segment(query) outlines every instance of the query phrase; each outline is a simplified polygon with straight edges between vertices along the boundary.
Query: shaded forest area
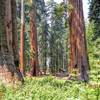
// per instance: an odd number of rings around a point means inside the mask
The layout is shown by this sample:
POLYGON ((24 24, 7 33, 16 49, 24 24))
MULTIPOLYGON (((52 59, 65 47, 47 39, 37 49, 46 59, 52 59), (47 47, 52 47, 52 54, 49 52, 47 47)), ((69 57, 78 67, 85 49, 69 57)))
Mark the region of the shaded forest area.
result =
POLYGON ((60 3, 58 3, 53 0, 48 0, 47 2, 44 0, 0 0, 0 100, 100 100, 100 0, 89 0, 88 3, 89 6, 88 21, 84 20, 83 4, 83 0, 64 0, 60 3))

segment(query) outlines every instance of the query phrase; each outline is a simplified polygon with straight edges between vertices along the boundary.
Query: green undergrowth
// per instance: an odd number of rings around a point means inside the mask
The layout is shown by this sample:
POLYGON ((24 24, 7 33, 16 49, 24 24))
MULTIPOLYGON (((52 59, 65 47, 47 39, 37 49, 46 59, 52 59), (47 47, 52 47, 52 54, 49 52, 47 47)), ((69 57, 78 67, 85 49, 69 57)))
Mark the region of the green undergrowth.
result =
POLYGON ((88 83, 90 84, 86 84, 78 81, 73 80, 75 81, 70 80, 70 81, 56 78, 52 76, 44 76, 46 77, 36 78, 25 78, 25 81, 24 85, 23 85, 19 88, 15 89, 11 88, 6 88, 2 85, 0 85, 0 96, 1 96, 0 100, 100 100, 100 94, 99 96, 100 92, 99 85, 97 84, 90 85, 92 84, 88 83))

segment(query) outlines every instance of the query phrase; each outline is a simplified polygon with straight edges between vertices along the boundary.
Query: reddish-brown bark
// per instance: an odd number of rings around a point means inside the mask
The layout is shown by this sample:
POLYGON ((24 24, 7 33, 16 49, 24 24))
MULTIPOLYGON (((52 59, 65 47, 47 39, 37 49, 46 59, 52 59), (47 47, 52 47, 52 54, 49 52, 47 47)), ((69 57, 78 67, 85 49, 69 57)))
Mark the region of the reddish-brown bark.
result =
POLYGON ((86 43, 85 28, 84 20, 83 11, 83 7, 82 0, 69 0, 69 2, 72 6, 72 8, 70 14, 69 24, 70 28, 70 67, 69 65, 71 71, 74 68, 79 68, 80 70, 81 77, 79 77, 83 80, 88 81, 88 72, 89 66, 88 59, 87 50, 86 43))
POLYGON ((20 67, 19 65, 21 73, 24 75, 24 35, 25 25, 23 24, 22 23, 21 27, 20 40, 20 67))
MULTIPOLYGON (((17 70, 17 68, 15 66, 14 62, 15 58, 14 56, 13 41, 13 36, 15 40, 16 39, 18 38, 16 37, 14 37, 14 33, 12 32, 16 31, 13 29, 18 27, 15 26, 17 25, 12 22, 14 22, 14 18, 13 20, 14 16, 16 21, 16 15, 11 13, 13 12, 12 9, 12 5, 15 9, 16 7, 11 4, 12 0, 0 0, 0 12, 1 10, 0 17, 0 80, 3 84, 8 85, 18 84, 17 83, 17 82, 20 83, 23 79, 21 74, 19 70, 17 70)), ((12 1, 15 2, 15 0, 12 1)))
POLYGON ((19 67, 22 74, 23 76, 25 73, 25 69, 24 71, 25 67, 24 64, 25 66, 24 62, 25 64, 24 60, 25 62, 24 52, 24 37, 25 27, 24 14, 24 0, 21 0, 21 27, 20 40, 20 66, 19 67))
POLYGON ((35 19, 36 13, 35 8, 32 8, 30 12, 30 41, 31 55, 31 59, 30 64, 31 62, 30 66, 31 64, 31 74, 32 76, 36 76, 38 73, 38 53, 37 40, 37 35, 36 22, 36 17, 35 19))

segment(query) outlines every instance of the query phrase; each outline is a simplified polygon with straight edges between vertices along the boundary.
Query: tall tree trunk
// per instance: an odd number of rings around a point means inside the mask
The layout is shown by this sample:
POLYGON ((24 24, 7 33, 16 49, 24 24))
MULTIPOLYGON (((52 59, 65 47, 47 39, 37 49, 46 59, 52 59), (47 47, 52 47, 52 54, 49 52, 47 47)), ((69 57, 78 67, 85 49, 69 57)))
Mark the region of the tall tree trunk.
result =
POLYGON ((69 69, 69 73, 72 73, 72 70, 75 65, 75 59, 76 61, 75 56, 75 35, 74 22, 74 16, 75 18, 73 11, 70 15, 69 22, 70 36, 70 60, 69 69))
POLYGON ((15 0, 11 0, 12 10, 12 29, 13 37, 12 35, 13 40, 12 44, 13 46, 14 60, 15 66, 18 67, 19 65, 19 59, 18 46, 18 35, 16 25, 17 27, 17 22, 16 15, 17 13, 16 8, 16 4, 15 0))
POLYGON ((88 72, 89 66, 88 59, 87 50, 86 43, 85 28, 84 20, 83 11, 83 7, 82 0, 69 0, 69 2, 72 6, 72 8, 70 14, 69 24, 70 28, 70 46, 71 44, 70 49, 70 68, 80 68, 80 74, 81 74, 80 76, 82 80, 87 81, 88 81, 89 77, 88 76, 88 72))
POLYGON ((13 26, 12 20, 12 16, 15 16, 10 12, 12 12, 11 5, 11 0, 0 0, 0 81, 6 85, 8 85, 18 82, 18 81, 22 81, 23 79, 20 72, 18 72, 20 71, 16 69, 14 62, 13 48, 12 45, 13 40, 13 36, 11 35, 13 35, 12 31, 13 33, 12 24, 13 26))
MULTIPOLYGON (((46 76, 47 65, 46 63, 47 61, 47 38, 46 33, 47 35, 46 30, 46 22, 45 20, 43 24, 44 28, 43 26, 42 40, 42 59, 41 57, 42 61, 43 71, 46 76), (45 47, 46 50, 44 50, 45 47)), ((44 18, 45 18, 45 17, 44 16, 44 18)))
POLYGON ((23 76, 25 73, 25 69, 24 66, 25 68, 24 60, 25 62, 24 51, 24 37, 25 27, 24 14, 24 0, 21 0, 21 27, 20 40, 20 70, 23 76))
POLYGON ((32 76, 36 76, 38 73, 38 52, 37 39, 37 35, 36 22, 36 9, 35 4, 36 6, 35 1, 36 0, 31 0, 31 4, 30 13, 30 40, 31 54, 31 62, 30 60, 31 64, 31 74, 32 76))

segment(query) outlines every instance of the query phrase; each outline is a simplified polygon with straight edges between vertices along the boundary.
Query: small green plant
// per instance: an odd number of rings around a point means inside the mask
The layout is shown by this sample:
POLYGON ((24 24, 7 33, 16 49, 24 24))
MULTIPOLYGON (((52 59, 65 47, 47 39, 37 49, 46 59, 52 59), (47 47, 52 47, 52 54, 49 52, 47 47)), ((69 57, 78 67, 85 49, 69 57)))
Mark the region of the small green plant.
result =
POLYGON ((2 99, 0 97, 0 100, 100 100, 100 96, 98 94, 98 90, 100 91, 98 88, 98 87, 91 86, 90 84, 84 84, 84 83, 73 80, 68 80, 58 79, 53 76, 45 76, 47 77, 35 78, 25 78, 25 82, 23 86, 17 89, 7 88, 3 87, 5 86, 0 85, 0 90, 4 91, 3 92, 2 99))

